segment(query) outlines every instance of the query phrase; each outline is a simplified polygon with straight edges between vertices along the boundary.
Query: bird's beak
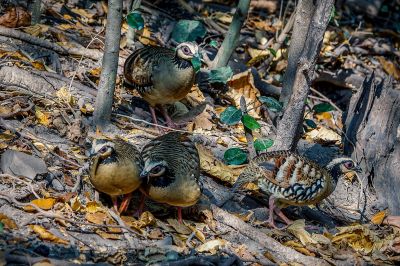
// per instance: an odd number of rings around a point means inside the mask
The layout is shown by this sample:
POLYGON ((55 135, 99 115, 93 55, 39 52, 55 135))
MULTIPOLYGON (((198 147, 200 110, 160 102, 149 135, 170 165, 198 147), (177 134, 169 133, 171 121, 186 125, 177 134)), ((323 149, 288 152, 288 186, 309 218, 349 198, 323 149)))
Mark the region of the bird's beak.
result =
POLYGON ((147 179, 147 183, 149 182, 150 178, 149 173, 145 170, 143 170, 140 174, 140 179, 143 181, 147 179))

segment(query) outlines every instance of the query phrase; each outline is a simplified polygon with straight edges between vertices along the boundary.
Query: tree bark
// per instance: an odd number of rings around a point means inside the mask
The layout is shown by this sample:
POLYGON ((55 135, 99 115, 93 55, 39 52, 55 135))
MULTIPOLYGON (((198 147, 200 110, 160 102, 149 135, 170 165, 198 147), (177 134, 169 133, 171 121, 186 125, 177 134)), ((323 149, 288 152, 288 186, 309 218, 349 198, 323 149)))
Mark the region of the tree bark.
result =
POLYGON ((363 171, 363 177, 367 177, 369 182, 375 189, 378 199, 371 208, 378 210, 383 208, 388 207, 393 215, 400 215, 400 193, 397 191, 400 186, 400 139, 399 135, 400 117, 400 91, 393 89, 392 79, 386 77, 380 82, 373 73, 369 78, 364 81, 363 85, 359 90, 352 98, 348 111, 345 115, 346 138, 344 143, 346 153, 357 159, 363 171))
POLYGON ((299 59, 305 45, 308 30, 309 30, 310 23, 314 13, 315 7, 312 0, 301 0, 298 5, 296 9, 295 22, 294 21, 293 31, 290 43, 288 59, 288 65, 284 77, 283 82, 283 86, 280 98, 280 101, 284 103, 284 106, 286 106, 292 93, 295 80, 296 73, 298 66, 299 59))
POLYGON ((31 24, 34 25, 40 23, 41 11, 41 0, 34 0, 32 4, 31 13, 32 11, 31 24))
POLYGON ((324 1, 316 1, 316 6, 313 8, 314 12, 306 35, 306 39, 300 55, 296 61, 298 64, 294 78, 294 82, 292 88, 292 92, 289 99, 281 120, 278 125, 277 132, 277 136, 273 150, 293 150, 296 146, 302 124, 304 113, 305 102, 309 92, 314 72, 315 63, 320 51, 324 33, 328 24, 333 4, 333 0, 326 0, 324 1))
POLYGON ((103 56, 102 67, 95 107, 94 120, 95 125, 102 129, 110 123, 112 108, 115 84, 116 84, 116 79, 118 64, 121 31, 122 15, 123 4, 121 0, 109 0, 108 4, 109 8, 109 12, 107 15, 107 21, 105 41, 105 51, 103 56))
POLYGON ((238 44, 240 35, 240 30, 245 20, 246 20, 250 4, 250 0, 240 0, 239 2, 231 24, 222 44, 213 62, 213 69, 217 68, 222 67, 227 65, 230 58, 234 50, 238 44))

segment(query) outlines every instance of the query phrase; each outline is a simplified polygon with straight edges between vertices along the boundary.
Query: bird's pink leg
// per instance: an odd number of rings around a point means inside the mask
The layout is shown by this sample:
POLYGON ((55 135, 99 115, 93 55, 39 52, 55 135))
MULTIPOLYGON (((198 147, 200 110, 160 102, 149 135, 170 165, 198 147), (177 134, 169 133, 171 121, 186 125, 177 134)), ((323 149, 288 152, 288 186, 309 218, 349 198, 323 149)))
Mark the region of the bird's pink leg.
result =
POLYGON ((267 222, 267 224, 272 228, 277 229, 279 228, 275 225, 274 218, 274 207, 275 209, 274 202, 275 200, 273 196, 270 196, 269 199, 269 216, 267 222))
POLYGON ((178 221, 181 225, 183 223, 182 216, 182 207, 177 207, 178 217, 178 221))
POLYGON ((118 197, 116 196, 111 196, 112 202, 113 202, 113 206, 114 210, 118 213, 118 197))
POLYGON ((165 106, 160 105, 160 109, 165 119, 167 126, 174 129, 178 128, 177 126, 172 120, 168 114, 167 110, 163 107, 165 106))
POLYGON ((125 212, 128 208, 130 201, 132 197, 132 193, 127 193, 129 194, 124 195, 124 197, 121 204, 119 208, 119 213, 121 213, 125 212))
POLYGON ((281 209, 275 207, 275 209, 274 210, 277 215, 288 225, 292 224, 294 222, 290 220, 281 210, 281 209))

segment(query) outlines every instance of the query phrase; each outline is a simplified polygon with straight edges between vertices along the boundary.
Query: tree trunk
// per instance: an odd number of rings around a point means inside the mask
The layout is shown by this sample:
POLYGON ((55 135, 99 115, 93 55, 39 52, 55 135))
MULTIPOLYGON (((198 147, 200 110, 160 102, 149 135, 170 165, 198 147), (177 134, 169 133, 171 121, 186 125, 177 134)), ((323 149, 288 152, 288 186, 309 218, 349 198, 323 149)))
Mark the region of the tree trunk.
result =
POLYGON ((283 86, 280 98, 280 101, 284 103, 284 106, 286 106, 292 93, 293 87, 295 80, 296 73, 300 56, 306 41, 307 34, 310 24, 315 9, 315 5, 313 4, 313 0, 301 0, 298 5, 296 9, 295 22, 294 21, 293 31, 290 43, 288 59, 288 65, 284 77, 283 82, 283 86))
MULTIPOLYGON (((299 57, 297 58, 296 62, 298 63, 293 85, 291 88, 292 92, 289 99, 281 120, 279 121, 277 129, 277 136, 275 140, 275 145, 271 148, 274 150, 294 150, 299 138, 299 134, 302 124, 304 113, 305 102, 307 98, 314 73, 315 64, 318 57, 323 39, 324 33, 329 22, 331 12, 333 4, 333 0, 326 0, 324 1, 315 1, 315 5, 313 14, 307 33, 301 32, 299 34, 306 35, 306 39, 299 57)), ((299 27, 294 30, 300 30, 299 27)))
POLYGON ((98 92, 96 100, 94 116, 94 121, 95 125, 102 129, 110 123, 116 77, 117 73, 119 52, 121 32, 122 14, 122 9, 123 7, 122 0, 109 0, 108 2, 107 27, 106 25, 105 48, 102 64, 102 70, 99 83, 98 92))
POLYGON ((378 199, 371 208, 378 210, 388 207, 393 215, 400 215, 400 193, 397 191, 400 186, 400 139, 399 135, 400 117, 400 91, 393 89, 392 80, 386 77, 380 82, 373 73, 369 78, 365 80, 361 89, 352 97, 348 112, 345 115, 346 138, 344 143, 346 153, 351 154, 353 158, 356 158, 363 170, 362 177, 367 177, 369 182, 375 189, 378 199))

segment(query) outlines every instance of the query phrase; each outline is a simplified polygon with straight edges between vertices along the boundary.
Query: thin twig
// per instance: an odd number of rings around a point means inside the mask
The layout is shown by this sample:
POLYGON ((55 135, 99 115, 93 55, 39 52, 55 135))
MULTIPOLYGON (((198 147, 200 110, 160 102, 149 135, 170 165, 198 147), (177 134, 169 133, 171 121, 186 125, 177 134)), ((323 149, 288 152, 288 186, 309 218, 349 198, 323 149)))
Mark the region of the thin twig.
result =
POLYGON ((10 174, 0 174, 0 179, 6 178, 10 178, 15 180, 23 182, 24 184, 30 187, 31 191, 36 198, 40 198, 40 197, 35 191, 33 187, 32 183, 30 183, 26 181, 21 178, 14 176, 10 174))
POLYGON ((33 102, 29 102, 29 106, 25 108, 19 108, 16 110, 8 114, 0 114, 0 117, 3 118, 7 118, 12 117, 21 113, 29 111, 33 108, 34 105, 33 102))
POLYGON ((310 86, 310 90, 314 93, 318 95, 325 101, 332 105, 335 109, 343 113, 343 110, 342 110, 327 97, 323 94, 315 89, 311 87, 310 86))

